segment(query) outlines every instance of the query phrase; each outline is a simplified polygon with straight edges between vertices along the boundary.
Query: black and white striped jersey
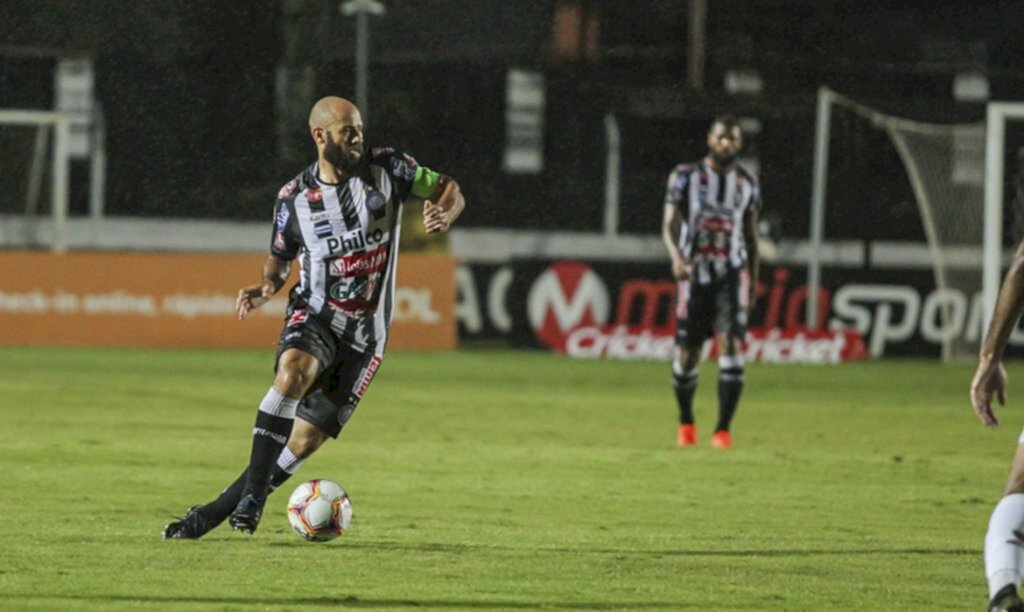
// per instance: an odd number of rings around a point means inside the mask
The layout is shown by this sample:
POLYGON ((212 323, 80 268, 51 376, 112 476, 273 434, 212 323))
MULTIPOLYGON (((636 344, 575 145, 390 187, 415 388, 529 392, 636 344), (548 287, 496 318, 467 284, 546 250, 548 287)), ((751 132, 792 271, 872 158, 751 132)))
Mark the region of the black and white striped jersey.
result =
POLYGON ((312 165, 278 191, 270 253, 286 261, 299 260, 299 280, 289 293, 290 309, 302 309, 328 323, 341 342, 357 351, 383 354, 393 309, 402 202, 410 193, 423 169, 411 157, 391 149, 372 149, 364 172, 339 184, 330 184, 319 181, 317 163, 312 165))
POLYGON ((707 284, 718 278, 725 278, 729 269, 738 269, 746 266, 747 256, 744 229, 748 216, 761 210, 761 195, 757 177, 735 163, 727 174, 718 172, 705 160, 692 164, 679 164, 669 175, 664 204, 678 207, 682 220, 678 244, 683 253, 692 263, 694 280, 700 284, 707 284))

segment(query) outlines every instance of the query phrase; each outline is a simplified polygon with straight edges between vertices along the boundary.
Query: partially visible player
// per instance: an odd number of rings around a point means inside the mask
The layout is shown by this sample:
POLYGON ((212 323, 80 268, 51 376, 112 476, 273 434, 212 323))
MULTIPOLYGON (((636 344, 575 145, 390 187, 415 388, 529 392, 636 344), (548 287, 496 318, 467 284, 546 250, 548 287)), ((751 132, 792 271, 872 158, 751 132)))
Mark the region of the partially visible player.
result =
POLYGON ((748 312, 753 305, 759 269, 757 242, 757 218, 762 202, 757 178, 734 161, 743 144, 741 128, 733 116, 720 116, 714 120, 707 135, 708 155, 700 162, 678 165, 668 176, 661 236, 670 255, 672 273, 677 281, 677 320, 676 353, 673 365, 673 382, 679 410, 678 445, 689 446, 698 443, 693 410, 702 345, 709 337, 716 337, 719 351, 719 416, 711 442, 716 449, 732 447, 730 428, 744 384, 744 365, 740 350, 746 329, 748 312))
MULTIPOLYGON (((984 556, 986 575, 989 584, 990 610, 1024 612, 1024 604, 1018 593, 1024 569, 1024 481, 1024 431, 1019 439, 1006 487, 991 516, 985 541, 984 556)), ((994 395, 1001 405, 1005 405, 1006 374, 1002 362, 1004 352, 1012 332, 1024 310, 1024 241, 1017 248, 1014 259, 1001 288, 990 327, 980 353, 977 369, 971 384, 970 395, 975 413, 986 426, 994 427, 999 424, 991 405, 994 395)))
POLYGON ((364 149, 362 115, 353 104, 337 96, 320 99, 310 112, 309 127, 319 158, 279 191, 274 211, 270 253, 263 266, 262 281, 239 290, 237 309, 240 320, 267 302, 287 281, 292 261, 299 261, 299 281, 290 291, 287 315, 278 346, 274 381, 258 407, 248 468, 211 503, 189 509, 184 517, 166 526, 163 535, 168 538, 199 538, 229 517, 232 527, 252 534, 259 524, 267 495, 291 476, 302 462, 329 438, 336 438, 352 415, 381 365, 393 309, 401 211, 403 203, 421 204, 427 233, 445 232, 466 206, 456 181, 420 165, 409 156, 391 149, 364 149))

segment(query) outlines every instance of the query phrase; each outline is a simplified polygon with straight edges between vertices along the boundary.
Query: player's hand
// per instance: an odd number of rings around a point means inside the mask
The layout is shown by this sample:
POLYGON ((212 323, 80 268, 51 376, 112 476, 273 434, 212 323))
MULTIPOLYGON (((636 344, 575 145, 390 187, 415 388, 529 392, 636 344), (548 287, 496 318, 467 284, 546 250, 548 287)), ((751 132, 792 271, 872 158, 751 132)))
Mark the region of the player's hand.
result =
POLYGON ((440 206, 427 200, 424 202, 423 213, 424 225, 426 233, 442 233, 447 231, 451 224, 450 215, 440 206))
POLYGON ((690 265, 686 260, 679 258, 674 258, 672 261, 672 273, 675 278, 681 281, 688 280, 690 275, 690 265))
POLYGON ((986 426, 993 427, 999 425, 992 408, 992 400, 994 394, 998 400, 1000 405, 1005 405, 1005 389, 1007 380, 1005 370, 1000 360, 990 359, 982 359, 972 381, 970 392, 972 405, 977 416, 986 426))
POLYGON ((269 281, 265 281, 262 283, 250 286, 240 289, 236 303, 236 310, 239 320, 244 320, 250 312, 258 308, 267 302, 273 295, 275 291, 273 283, 269 281))

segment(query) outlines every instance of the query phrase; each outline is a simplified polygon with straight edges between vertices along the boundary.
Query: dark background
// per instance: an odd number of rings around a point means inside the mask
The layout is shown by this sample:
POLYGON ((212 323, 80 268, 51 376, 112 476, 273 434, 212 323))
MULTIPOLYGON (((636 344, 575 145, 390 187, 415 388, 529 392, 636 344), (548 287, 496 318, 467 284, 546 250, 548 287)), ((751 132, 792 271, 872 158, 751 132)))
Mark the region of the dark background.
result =
MULTIPOLYGON (((956 103, 951 92, 955 74, 973 69, 988 76, 992 99, 1024 99, 1024 1, 710 0, 707 27, 707 62, 704 92, 687 86, 688 6, 684 1, 618 2, 594 0, 389 0, 385 16, 372 19, 368 141, 402 148, 461 182, 470 203, 461 226, 600 230, 602 221, 604 177, 604 114, 615 112, 623 133, 622 231, 643 234, 658 232, 664 177, 674 164, 703 155, 707 122, 718 112, 759 119, 762 129, 748 143, 759 161, 768 217, 781 237, 806 237, 816 90, 822 84, 882 110, 929 121, 975 121, 984 118, 984 103, 956 103), (541 71, 546 76, 545 171, 533 177, 503 173, 505 77, 513 66, 541 71), (723 88, 727 69, 756 68, 765 85, 760 96, 727 95, 723 88), (578 15, 584 32, 579 46, 566 45, 555 15, 578 15)), ((354 97, 354 20, 341 15, 335 0, 249 0, 235 3, 104 0, 5 0, 0 28, 0 107, 52 108, 55 57, 80 53, 94 58, 98 96, 106 118, 108 146, 108 214, 257 220, 266 218, 277 189, 314 158, 304 124, 310 104, 324 94, 354 97)), ((832 182, 828 222, 828 238, 924 240, 912 193, 888 138, 864 122, 837 120, 833 130, 832 182)), ((72 208, 86 211, 85 188, 77 181, 72 208)))

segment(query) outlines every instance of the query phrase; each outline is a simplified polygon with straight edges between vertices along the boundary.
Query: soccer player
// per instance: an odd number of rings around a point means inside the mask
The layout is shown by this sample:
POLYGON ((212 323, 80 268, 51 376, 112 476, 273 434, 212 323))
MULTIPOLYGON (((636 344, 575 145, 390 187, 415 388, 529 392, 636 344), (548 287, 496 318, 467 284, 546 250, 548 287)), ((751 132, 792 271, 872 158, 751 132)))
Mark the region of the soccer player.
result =
MULTIPOLYGON (((984 547, 984 558, 990 598, 989 610, 1024 612, 1024 604, 1018 593, 1023 568, 1022 549, 1024 545, 1024 432, 1020 436, 1004 494, 991 515, 984 547)), ((975 413, 986 426, 994 427, 999 424, 992 407, 993 395, 1005 406, 1006 374, 1002 364, 1002 358, 1010 336, 1024 309, 1024 241, 1017 248, 1014 259, 1001 288, 990 327, 980 352, 978 365, 971 384, 970 395, 975 413)))
POLYGON ((745 334, 748 312, 753 303, 759 268, 756 234, 757 216, 761 206, 760 190, 756 177, 736 163, 735 159, 742 147, 742 132, 735 117, 721 116, 714 119, 707 135, 708 155, 696 163, 678 165, 668 177, 662 228, 663 241, 670 255, 672 273, 677 281, 677 321, 676 352, 673 364, 673 384, 679 408, 678 445, 689 446, 698 443, 692 405, 698 380, 698 366, 704 341, 714 335, 718 344, 720 369, 718 386, 719 406, 718 421, 710 443, 716 448, 731 448, 730 426, 738 405, 744 382, 744 367, 740 346, 745 334))
POLYGON ((267 495, 295 473, 301 463, 330 438, 336 438, 356 408, 381 365, 393 307, 401 206, 405 203, 421 205, 427 233, 446 232, 466 206, 456 181, 422 166, 409 156, 387 148, 365 150, 361 112, 351 103, 339 97, 325 97, 315 104, 309 116, 309 130, 318 152, 318 160, 279 190, 274 210, 270 254, 264 263, 261 282, 240 289, 236 304, 239 320, 267 302, 285 284, 293 260, 299 261, 299 281, 291 289, 285 322, 278 346, 274 382, 258 406, 248 468, 212 502, 189 509, 182 518, 165 526, 165 538, 199 538, 227 518, 234 529, 252 533, 257 529, 267 495))

